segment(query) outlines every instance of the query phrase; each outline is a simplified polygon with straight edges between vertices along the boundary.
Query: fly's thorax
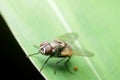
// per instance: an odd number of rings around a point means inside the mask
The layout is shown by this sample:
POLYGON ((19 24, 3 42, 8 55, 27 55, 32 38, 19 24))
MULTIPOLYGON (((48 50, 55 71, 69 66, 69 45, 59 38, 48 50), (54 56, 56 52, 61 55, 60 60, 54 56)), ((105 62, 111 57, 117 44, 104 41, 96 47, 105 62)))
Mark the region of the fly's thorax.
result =
POLYGON ((56 51, 60 53, 61 49, 63 49, 66 45, 66 43, 64 41, 56 39, 57 40, 55 40, 50 43, 53 48, 52 52, 54 52, 55 54, 56 51))
POLYGON ((55 40, 54 41, 50 43, 53 48, 59 47, 63 48, 61 47, 65 47, 65 45, 66 45, 64 41, 57 39, 55 40))
POLYGON ((40 50, 41 54, 46 55, 50 55, 52 52, 53 48, 49 42, 44 42, 40 44, 40 50))

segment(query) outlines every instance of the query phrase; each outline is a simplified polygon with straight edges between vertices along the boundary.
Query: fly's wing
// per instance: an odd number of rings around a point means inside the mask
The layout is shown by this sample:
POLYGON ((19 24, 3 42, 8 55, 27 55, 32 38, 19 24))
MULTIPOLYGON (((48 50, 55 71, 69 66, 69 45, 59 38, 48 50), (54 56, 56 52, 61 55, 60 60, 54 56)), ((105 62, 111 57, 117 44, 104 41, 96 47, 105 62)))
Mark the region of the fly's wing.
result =
POLYGON ((76 33, 72 32, 71 33, 67 33, 62 35, 56 38, 63 41, 64 41, 69 44, 72 44, 77 40, 78 36, 76 33))
POLYGON ((87 50, 80 48, 76 47, 78 46, 72 45, 72 49, 73 55, 83 56, 87 57, 91 57, 95 55, 91 52, 87 50))
POLYGON ((57 39, 64 41, 70 46, 72 50, 72 54, 75 55, 81 56, 92 57, 94 54, 91 52, 87 50, 80 48, 79 48, 73 44, 76 40, 77 40, 78 36, 76 33, 70 32, 72 33, 67 33, 58 37, 57 39))

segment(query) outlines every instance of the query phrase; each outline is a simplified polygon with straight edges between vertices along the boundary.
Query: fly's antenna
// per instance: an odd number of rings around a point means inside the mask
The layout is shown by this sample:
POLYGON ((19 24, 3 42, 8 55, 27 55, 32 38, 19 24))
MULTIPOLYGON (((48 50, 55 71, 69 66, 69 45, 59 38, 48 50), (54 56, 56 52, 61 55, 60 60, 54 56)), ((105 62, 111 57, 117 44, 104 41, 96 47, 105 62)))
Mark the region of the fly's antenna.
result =
POLYGON ((38 49, 40 48, 40 47, 34 44, 33 45, 34 47, 38 49))

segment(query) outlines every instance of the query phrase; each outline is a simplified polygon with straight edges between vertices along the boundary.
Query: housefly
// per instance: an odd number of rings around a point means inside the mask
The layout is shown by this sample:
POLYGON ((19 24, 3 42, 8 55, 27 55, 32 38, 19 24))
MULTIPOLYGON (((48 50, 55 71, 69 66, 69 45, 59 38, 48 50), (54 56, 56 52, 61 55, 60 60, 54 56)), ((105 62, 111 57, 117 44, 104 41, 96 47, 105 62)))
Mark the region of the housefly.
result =
POLYGON ((60 36, 53 40, 54 41, 48 42, 42 42, 40 45, 38 53, 36 53, 28 55, 29 56, 27 57, 32 56, 36 54, 41 53, 43 55, 49 56, 48 57, 46 61, 45 61, 40 70, 41 71, 46 63, 47 63, 49 59, 54 57, 58 58, 62 58, 56 63, 55 62, 54 69, 54 74, 56 74, 56 68, 57 64, 64 60, 66 57, 67 59, 64 64, 65 64, 66 69, 70 72, 69 68, 68 68, 67 64, 69 61, 72 55, 84 56, 89 57, 93 56, 94 55, 90 52, 81 48, 78 48, 78 47, 74 45, 74 42, 77 40, 78 36, 76 33, 70 32, 72 33, 67 33, 60 36))

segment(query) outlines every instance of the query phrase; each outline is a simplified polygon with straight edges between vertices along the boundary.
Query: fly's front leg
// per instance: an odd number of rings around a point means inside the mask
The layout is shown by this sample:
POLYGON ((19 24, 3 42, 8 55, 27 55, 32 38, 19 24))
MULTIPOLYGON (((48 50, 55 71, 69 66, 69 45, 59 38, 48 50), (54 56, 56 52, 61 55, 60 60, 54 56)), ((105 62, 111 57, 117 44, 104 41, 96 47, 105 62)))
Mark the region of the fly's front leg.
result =
POLYGON ((27 58, 31 56, 39 54, 41 52, 37 52, 39 53, 30 54, 26 56, 27 58))
POLYGON ((69 69, 67 65, 67 64, 71 58, 70 56, 65 62, 66 63, 64 63, 66 68, 68 71, 68 72, 72 73, 69 69))
POLYGON ((40 70, 41 71, 50 58, 52 56, 49 56, 42 66, 40 70))
MULTIPOLYGON (((27 58, 38 54, 41 52, 39 51, 36 53, 30 54, 26 56, 27 58)), ((36 45, 32 45, 36 48, 38 49, 40 48, 36 45)))

